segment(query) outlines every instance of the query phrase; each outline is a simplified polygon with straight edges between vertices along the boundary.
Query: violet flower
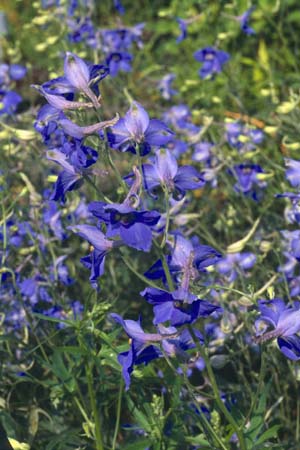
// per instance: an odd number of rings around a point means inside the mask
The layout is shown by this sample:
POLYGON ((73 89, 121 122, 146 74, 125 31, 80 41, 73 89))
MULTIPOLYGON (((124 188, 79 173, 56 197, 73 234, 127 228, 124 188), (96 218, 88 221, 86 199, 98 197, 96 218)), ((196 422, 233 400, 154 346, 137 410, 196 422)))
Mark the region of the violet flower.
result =
POLYGON ((89 225, 77 225, 68 227, 72 231, 88 241, 92 245, 92 249, 91 253, 87 257, 81 258, 81 261, 84 266, 91 270, 90 280, 92 287, 97 288, 97 279, 104 274, 104 267, 106 255, 114 248, 121 246, 124 243, 120 240, 115 241, 107 239, 105 236, 97 227, 89 225))
POLYGON ((298 187, 300 184, 300 161, 292 159, 286 158, 285 159, 285 164, 287 168, 286 173, 286 177, 287 179, 293 187, 298 187))
POLYGON ((215 312, 221 312, 222 308, 219 307, 201 299, 182 288, 180 288, 171 293, 155 288, 148 287, 140 293, 146 300, 150 304, 154 305, 154 317, 153 324, 156 325, 163 322, 170 321, 171 326, 181 326, 190 323, 194 323, 199 317, 206 317, 215 312))
POLYGON ((293 305, 286 305, 283 300, 279 298, 268 301, 259 301, 258 305, 261 315, 255 322, 256 334, 256 342, 264 342, 271 339, 277 338, 277 342, 281 352, 288 358, 292 360, 300 360, 300 338, 297 334, 300 330, 300 302, 294 302, 293 305), (273 329, 269 330, 269 325, 273 329))
POLYGON ((78 90, 83 92, 92 102, 95 108, 99 108, 100 106, 99 102, 95 94, 89 86, 90 80, 90 73, 88 65, 80 58, 76 55, 67 51, 64 63, 64 68, 65 76, 67 80, 72 86, 78 90))
POLYGON ((202 67, 199 72, 200 78, 205 79, 212 78, 215 74, 221 72, 224 64, 228 61, 230 57, 228 53, 224 51, 218 50, 213 47, 207 47, 202 49, 195 52, 193 57, 199 62, 203 63, 202 67))
POLYGON ((138 250, 147 252, 150 251, 152 242, 152 228, 156 225, 160 218, 160 214, 156 211, 137 211, 128 204, 107 204, 103 202, 92 202, 89 206, 89 210, 102 222, 106 223, 107 227, 106 237, 111 237, 119 235, 125 244, 138 250))
POLYGON ((244 33, 248 35, 252 35, 255 34, 255 30, 251 27, 250 27, 248 23, 250 19, 250 17, 255 8, 253 7, 251 7, 241 15, 236 17, 236 19, 240 24, 241 29, 244 33))
POLYGON ((156 186, 161 186, 166 189, 171 193, 176 193, 181 199, 187 190, 194 190, 203 187, 205 183, 200 174, 194 167, 188 165, 179 167, 175 157, 171 153, 168 149, 162 149, 155 154, 155 164, 145 164, 142 166, 143 172, 145 189, 151 193, 156 186))
POLYGON ((129 110, 125 115, 125 117, 120 119, 111 129, 111 131, 107 135, 111 147, 122 152, 128 152, 137 153, 136 146, 138 144, 140 154, 144 155, 150 152, 152 146, 161 146, 166 144, 170 139, 170 137, 173 133, 164 123, 156 119, 150 119, 148 114, 144 108, 137 102, 133 102, 129 110))
POLYGON ((162 97, 166 100, 170 100, 172 96, 177 94, 179 92, 175 90, 170 86, 176 77, 176 75, 172 73, 169 74, 165 75, 160 81, 158 85, 158 88, 161 93, 162 97))

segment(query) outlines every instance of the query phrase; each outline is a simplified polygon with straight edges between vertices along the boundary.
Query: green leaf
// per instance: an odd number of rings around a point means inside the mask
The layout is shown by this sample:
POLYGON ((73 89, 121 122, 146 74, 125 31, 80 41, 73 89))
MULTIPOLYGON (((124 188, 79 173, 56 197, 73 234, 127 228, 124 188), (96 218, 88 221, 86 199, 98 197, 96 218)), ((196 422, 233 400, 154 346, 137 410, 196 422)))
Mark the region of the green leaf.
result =
POLYGON ((280 425, 274 425, 263 433, 258 439, 255 444, 256 446, 263 443, 267 440, 271 438, 277 437, 277 433, 280 428, 280 425))
POLYGON ((267 395, 271 385, 269 382, 265 387, 261 394, 258 405, 253 416, 251 417, 250 422, 250 426, 246 433, 246 442, 248 446, 255 443, 256 439, 264 425, 264 417, 266 406, 267 395))
POLYGON ((56 323, 63 323, 67 325, 73 325, 75 321, 69 320, 58 319, 41 314, 37 313, 33 313, 31 314, 38 318, 42 320, 44 320, 56 323))
POLYGON ((194 437, 190 437, 186 438, 186 441, 194 445, 198 445, 205 446, 210 449, 211 447, 210 443, 205 439, 204 440, 203 434, 201 434, 199 435, 194 437))
POLYGON ((124 449, 122 450, 144 450, 149 447, 149 443, 151 446, 151 442, 148 441, 150 440, 146 438, 139 441, 135 441, 134 443, 131 443, 122 448, 124 449))

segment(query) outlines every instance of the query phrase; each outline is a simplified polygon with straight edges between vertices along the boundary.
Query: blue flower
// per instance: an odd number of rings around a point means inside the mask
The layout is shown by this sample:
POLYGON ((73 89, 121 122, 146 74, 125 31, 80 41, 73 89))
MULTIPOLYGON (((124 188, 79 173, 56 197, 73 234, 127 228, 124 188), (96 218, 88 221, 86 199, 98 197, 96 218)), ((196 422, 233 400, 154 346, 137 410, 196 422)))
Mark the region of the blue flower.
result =
POLYGON ((106 58, 106 63, 109 68, 109 73, 113 78, 117 75, 119 71, 128 72, 132 71, 131 70, 131 65, 133 58, 128 52, 120 51, 116 51, 108 54, 106 58))
POLYGON ((194 322, 201 317, 206 317, 215 312, 220 312, 223 310, 218 306, 214 305, 206 301, 201 299, 182 288, 180 288, 171 293, 158 289, 149 287, 141 292, 141 296, 145 297, 146 301, 154 306, 154 317, 153 324, 156 325, 163 322, 170 321, 171 326, 181 326, 185 324, 194 322))
MULTIPOLYGON (((127 391, 129 389, 131 381, 131 375, 135 365, 143 364, 147 364, 152 360, 163 356, 163 352, 157 347, 160 343, 164 351, 169 356, 182 356, 187 360, 186 350, 196 347, 190 334, 187 329, 180 333, 173 327, 165 327, 160 324, 157 328, 158 333, 145 333, 141 326, 140 321, 124 320, 119 314, 111 314, 112 318, 123 327, 131 341, 130 347, 129 351, 118 354, 118 360, 122 368, 122 372, 127 391)), ((203 344, 203 338, 198 330, 193 330, 200 343, 203 344)))
POLYGON ((15 113, 19 104, 22 100, 21 96, 15 92, 13 91, 8 91, 0 90, 0 115, 7 114, 11 115, 15 113))
POLYGON ((106 237, 112 237, 119 235, 125 244, 138 250, 149 251, 152 243, 152 228, 156 225, 160 218, 160 214, 156 211, 145 211, 147 210, 137 211, 126 203, 120 204, 107 204, 103 202, 93 202, 89 205, 89 209, 95 217, 99 218, 101 222, 105 222, 107 226, 106 237))
POLYGON ((68 227, 72 231, 88 241, 93 247, 92 252, 88 256, 80 259, 84 266, 91 270, 90 280, 92 287, 97 288, 97 280, 104 272, 104 267, 106 255, 114 248, 121 246, 124 243, 120 240, 115 241, 107 239, 105 236, 97 227, 89 225, 77 225, 68 227))
POLYGON ((250 27, 248 23, 251 15, 255 8, 253 7, 251 7, 240 16, 237 16, 236 19, 240 24, 241 30, 246 34, 251 35, 255 34, 255 33, 254 29, 250 27))
POLYGON ((267 185, 267 183, 259 178, 259 175, 264 173, 264 171, 259 164, 240 164, 234 166, 232 170, 230 170, 230 174, 234 176, 238 180, 234 186, 235 191, 251 196, 254 200, 258 200, 258 195, 256 187, 257 186, 260 188, 265 188, 267 185))
POLYGON ((200 77, 203 79, 212 78, 214 74, 221 72, 224 64, 228 61, 230 57, 228 53, 224 51, 220 51, 213 47, 207 47, 194 52, 194 58, 198 61, 203 63, 203 64, 199 72, 200 77))
POLYGON ((179 43, 186 39, 187 35, 187 26, 188 22, 185 20, 178 17, 176 20, 179 26, 180 30, 180 35, 177 37, 176 42, 179 43))
POLYGON ((90 71, 88 65, 80 58, 76 55, 70 52, 67 52, 65 57, 64 66, 64 70, 65 76, 67 80, 75 89, 84 93, 92 102, 95 108, 99 108, 100 106, 98 99, 95 94, 92 90, 89 85, 90 81, 90 71))
POLYGON ((229 283, 233 282, 237 278, 239 271, 242 271, 243 276, 245 276, 245 270, 251 269, 254 265, 256 261, 256 255, 250 252, 246 252, 242 253, 235 253, 229 254, 222 258, 217 262, 216 267, 219 273, 226 275, 229 283))
MULTIPOLYGON (((166 259, 170 272, 175 279, 175 283, 180 275, 185 279, 181 279, 181 284, 187 291, 190 280, 195 279, 198 275, 198 271, 205 272, 207 267, 215 264, 220 259, 221 254, 211 247, 206 245, 199 244, 198 241, 193 239, 189 240, 179 234, 175 234, 173 243, 168 242, 171 247, 171 253, 166 259)), ((163 261, 159 260, 152 265, 144 275, 150 279, 158 279, 162 278, 164 282, 166 282, 165 273, 162 262, 163 261)))
POLYGON ((292 159, 286 158, 285 159, 285 164, 287 168, 286 173, 286 177, 287 179, 293 187, 298 187, 300 184, 300 161, 292 159))
POLYGON ((274 299, 269 301, 259 301, 258 306, 261 314, 259 318, 255 323, 256 331, 256 342, 264 342, 271 339, 277 338, 277 342, 281 352, 290 359, 295 360, 300 360, 300 338, 297 334, 300 330, 300 302, 294 302, 293 305, 286 305, 283 300, 279 298, 274 299), (269 330, 269 326, 271 326, 272 330, 269 330))
POLYGON ((162 149, 156 153, 154 164, 145 164, 142 166, 143 172, 145 189, 151 193, 156 186, 161 186, 166 189, 171 193, 176 193, 181 199, 187 190, 191 190, 198 189, 204 186, 205 183, 199 172, 192 166, 178 166, 175 156, 167 149, 162 149))
POLYGON ((200 132, 201 128, 197 126, 191 122, 192 116, 191 112, 188 106, 184 104, 179 104, 181 105, 176 105, 171 107, 163 116, 164 121, 168 124, 172 126, 175 130, 185 134, 189 136, 194 135, 200 132))
POLYGON ((138 145, 140 154, 144 155, 150 152, 152 146, 160 146, 164 145, 169 141, 170 137, 173 133, 164 123, 156 119, 150 119, 148 114, 144 108, 137 102, 133 102, 129 111, 125 115, 125 117, 120 119, 111 129, 111 131, 107 135, 111 147, 120 151, 136 153, 136 145, 138 145))
POLYGON ((125 9, 123 5, 122 4, 121 0, 112 0, 114 1, 114 5, 119 14, 123 15, 125 13, 125 9))
POLYGON ((172 83, 176 77, 176 75, 172 73, 165 75, 160 81, 158 85, 158 88, 161 93, 162 97, 166 100, 170 100, 170 98, 178 93, 178 91, 174 90, 171 86, 172 83))

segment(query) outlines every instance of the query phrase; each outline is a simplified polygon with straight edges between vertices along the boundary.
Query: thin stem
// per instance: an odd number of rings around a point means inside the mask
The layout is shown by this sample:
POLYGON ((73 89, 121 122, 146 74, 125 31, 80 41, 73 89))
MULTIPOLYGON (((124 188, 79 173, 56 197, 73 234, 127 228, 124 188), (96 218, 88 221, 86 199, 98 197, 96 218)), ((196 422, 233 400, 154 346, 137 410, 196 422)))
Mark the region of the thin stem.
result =
POLYGON ((164 189, 165 196, 166 214, 166 221, 165 228, 162 241, 160 246, 162 250, 163 249, 166 243, 169 228, 170 220, 170 209, 169 194, 167 188, 164 189))
POLYGON ((261 354, 261 364, 257 389, 254 397, 251 403, 249 411, 244 421, 244 424, 246 424, 250 418, 255 407, 257 403, 262 387, 265 375, 266 367, 266 361, 264 349, 264 345, 262 345, 261 354))
POLYGON ((112 203, 112 202, 109 198, 105 196, 91 179, 88 175, 84 174, 83 173, 83 177, 85 181, 93 187, 102 200, 103 200, 107 203, 112 203))
POLYGON ((299 419, 300 413, 300 401, 298 396, 297 401, 297 414, 296 429, 295 438, 296 442, 299 442, 299 424, 300 426, 299 422, 300 418, 299 419))
MULTIPOLYGON (((220 449, 224 450, 228 450, 227 448, 218 436, 203 412, 202 411, 200 407, 198 410, 201 422, 205 425, 202 425, 205 432, 206 432, 206 428, 210 434, 212 438, 220 447, 220 449)), ((198 402, 193 390, 187 377, 184 371, 183 370, 183 375, 185 383, 185 384, 190 395, 193 399, 197 406, 198 402)), ((165 353, 163 349, 162 350, 165 360, 176 376, 178 376, 176 369, 173 365, 167 354, 165 353)))
POLYGON ((111 155, 109 149, 107 145, 105 145, 105 154, 107 158, 107 160, 110 166, 114 172, 117 178, 125 193, 128 191, 128 188, 121 175, 117 167, 111 157, 111 155))
POLYGON ((6 212, 3 200, 2 202, 2 206, 3 224, 2 231, 3 239, 2 237, 3 243, 3 249, 2 260, 2 264, 0 265, 4 266, 6 257, 7 239, 7 235, 6 216, 6 212))
POLYGON ((153 287, 153 288, 160 289, 160 287, 154 283, 149 279, 140 274, 131 264, 127 259, 128 258, 124 257, 121 253, 121 257, 126 266, 141 280, 147 284, 153 287))
POLYGON ((224 415, 236 433, 239 441, 240 446, 240 450, 247 450, 245 441, 244 436, 239 426, 224 404, 220 396, 218 387, 213 370, 210 363, 209 357, 206 351, 200 344, 197 338, 191 325, 188 325, 188 329, 196 346, 197 349, 205 362, 206 368, 210 382, 212 387, 216 402, 220 410, 224 415))
POLYGON ((120 384, 118 397, 117 412, 116 422, 115 426, 114 435, 113 439, 112 450, 115 450, 119 427, 120 421, 121 409, 122 399, 123 385, 123 381, 121 378, 120 384))
POLYGON ((94 390, 93 389, 93 384, 92 369, 88 362, 85 367, 86 367, 86 373, 88 389, 89 397, 94 420, 95 428, 95 430, 96 450, 104 450, 101 431, 100 420, 98 412, 97 407, 94 390))
POLYGON ((173 291, 175 290, 175 286, 170 272, 169 267, 163 254, 162 254, 161 258, 163 267, 166 277, 168 285, 170 290, 173 291))

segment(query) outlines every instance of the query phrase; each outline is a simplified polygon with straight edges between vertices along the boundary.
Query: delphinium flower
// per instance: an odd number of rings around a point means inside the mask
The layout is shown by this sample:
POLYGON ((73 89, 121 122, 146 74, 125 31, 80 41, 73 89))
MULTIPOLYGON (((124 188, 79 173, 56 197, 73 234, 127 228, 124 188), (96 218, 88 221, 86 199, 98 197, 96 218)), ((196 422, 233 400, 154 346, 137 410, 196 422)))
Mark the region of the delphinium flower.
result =
POLYGON ((236 17, 236 19, 240 24, 241 29, 244 33, 248 35, 252 35, 256 33, 255 32, 253 28, 249 26, 248 21, 249 23, 250 17, 255 8, 254 7, 250 7, 249 9, 245 11, 242 15, 236 17))
POLYGON ((74 283, 75 281, 74 279, 69 276, 69 271, 68 266, 64 264, 65 259, 66 261, 67 255, 61 255, 55 259, 53 264, 50 266, 49 271, 49 279, 53 282, 58 281, 63 284, 63 285, 68 286, 74 283))
POLYGON ((117 203, 91 202, 88 208, 99 221, 99 225, 103 222, 106 226, 106 237, 110 238, 119 235, 124 244, 139 250, 148 252, 152 244, 152 231, 160 218, 160 213, 154 210, 139 210, 132 206, 132 199, 139 201, 138 193, 141 185, 141 175, 137 168, 134 167, 134 172, 136 179, 123 203, 117 203))
POLYGON ((300 185, 300 161, 288 158, 285 158, 285 164, 287 168, 286 173, 286 178, 293 187, 299 187, 300 185))
POLYGON ((176 95, 179 91, 174 90, 171 85, 176 77, 176 75, 172 73, 165 75, 160 81, 158 85, 158 88, 160 92, 162 97, 166 100, 170 100, 172 96, 176 95))
POLYGON ((262 130, 245 125, 240 122, 229 122, 225 124, 225 128, 226 132, 225 137, 229 145, 237 149, 241 154, 254 150, 257 146, 263 142, 264 138, 264 134, 262 130))
POLYGON ((103 275, 106 256, 110 251, 123 245, 122 239, 117 240, 113 240, 106 238, 104 234, 96 226, 88 225, 74 225, 67 228, 77 234, 84 239, 85 239, 91 244, 92 248, 91 252, 88 256, 81 258, 82 264, 87 268, 91 270, 90 281, 93 288, 97 288, 98 286, 97 281, 99 277, 103 275))
POLYGON ((211 79, 216 74, 221 72, 224 64, 228 61, 230 57, 228 53, 224 51, 218 50, 213 47, 207 47, 194 52, 194 58, 199 62, 203 63, 201 68, 199 74, 202 79, 211 79))
POLYGON ((292 360, 300 360, 300 338, 298 334, 300 330, 300 302, 295 302, 291 305, 286 305, 283 300, 279 298, 268 301, 264 300, 259 301, 258 306, 260 313, 260 317, 255 321, 256 335, 256 342, 265 342, 269 340, 277 338, 277 342, 280 350, 286 357, 292 360))
POLYGON ((113 78, 117 75, 119 71, 127 72, 131 71, 132 67, 131 66, 133 58, 132 55, 127 52, 121 51, 123 52, 112 52, 107 56, 106 61, 107 66, 108 64, 110 74, 113 78))
POLYGON ((52 299, 46 287, 47 280, 43 275, 38 274, 30 278, 26 278, 22 281, 18 282, 19 287, 21 295, 27 300, 32 307, 36 307, 36 305, 40 302, 52 303, 52 299))
MULTIPOLYGON (((213 248, 207 245, 200 244, 198 239, 188 239, 178 233, 173 236, 173 240, 171 240, 172 235, 167 242, 170 249, 169 254, 164 258, 167 264, 175 285, 178 286, 182 283, 182 274, 184 274, 186 290, 190 281, 194 280, 199 276, 199 272, 206 272, 206 268, 216 263, 220 259, 221 254, 213 248)), ((158 260, 149 268, 145 274, 149 279, 163 279, 164 283, 167 283, 165 271, 163 267, 162 260, 158 260)))
MULTIPOLYGON (((29 221, 20 221, 13 217, 6 221, 5 226, 6 239, 10 246, 19 247, 26 245, 32 245, 32 240, 31 238, 37 236, 31 225, 29 221)), ((4 225, 0 225, 0 240, 3 241, 4 225)))
POLYGON ((168 124, 176 131, 180 133, 184 134, 188 136, 193 136, 200 132, 201 128, 192 123, 192 115, 190 110, 188 106, 184 104, 180 104, 182 105, 177 105, 173 106, 167 111, 163 115, 163 120, 168 124))
POLYGON ((237 277, 240 272, 240 276, 247 277, 247 271, 253 267, 257 259, 255 254, 250 252, 245 252, 241 253, 236 253, 228 254, 219 260, 216 265, 216 270, 221 274, 225 276, 229 283, 232 283, 237 277))
POLYGON ((27 71, 26 67, 23 66, 18 64, 10 64, 12 65, 4 64, 0 64, 0 88, 3 89, 8 89, 12 81, 17 81, 25 77, 27 71))
POLYGON ((214 146, 215 145, 211 143, 206 141, 204 141, 197 143, 194 147, 194 151, 192 156, 192 160, 198 162, 207 162, 212 156, 211 150, 214 146))
POLYGON ((122 0, 113 0, 114 5, 119 14, 123 15, 125 13, 125 9, 121 1, 122 0))
MULTIPOLYGON (((112 318, 123 327, 131 341, 130 347, 129 351, 118 354, 118 360, 122 367, 123 376, 127 390, 129 389, 131 381, 131 375, 135 365, 146 364, 155 359, 162 357, 165 352, 170 357, 175 356, 182 357, 188 349, 196 347, 188 331, 178 332, 175 327, 165 327, 161 324, 157 326, 157 333, 145 333, 141 326, 140 321, 124 320, 119 314, 111 314, 112 318)), ((203 343, 203 337, 197 330, 193 330, 200 343, 203 343)))
POLYGON ((19 104, 21 103, 22 97, 16 92, 12 88, 13 83, 21 79, 25 76, 27 71, 25 67, 17 64, 8 65, 6 64, 0 64, 0 115, 6 114, 10 115, 15 113, 19 104))
POLYGON ((258 200, 261 192, 257 190, 257 187, 261 189, 266 187, 267 185, 266 181, 260 176, 265 173, 261 166, 257 164, 240 164, 235 166, 230 170, 230 174, 234 176, 237 181, 234 186, 235 191, 251 197, 255 200, 258 200))
POLYGON ((289 223, 295 223, 299 224, 300 222, 300 194, 298 193, 286 192, 285 193, 279 194, 276 195, 277 198, 286 198, 290 201, 290 205, 288 205, 285 209, 284 214, 285 220, 289 223))
POLYGON ((168 143, 165 146, 176 159, 180 158, 187 152, 189 148, 189 144, 186 142, 182 140, 177 139, 175 136, 172 136, 168 143))
POLYGON ((293 297, 298 295, 300 291, 299 273, 300 251, 300 230, 289 231, 285 230, 281 231, 282 239, 281 243, 283 248, 282 253, 285 259, 280 265, 277 270, 281 273, 283 273, 285 278, 287 281, 289 286, 290 296, 293 297))
MULTIPOLYGON (((61 220, 61 211, 58 206, 56 202, 50 200, 45 203, 45 207, 43 209, 42 218, 45 225, 48 225, 53 234, 60 240, 62 240, 66 237, 63 226, 61 220)), ((49 192, 46 192, 44 197, 49 197, 49 192)))
POLYGON ((185 20, 178 17, 176 20, 179 26, 180 32, 179 36, 177 37, 176 42, 179 43, 183 41, 187 36, 187 29, 188 21, 185 20))
MULTIPOLYGON (((275 195, 278 198, 286 198, 290 200, 292 206, 288 206, 285 210, 285 217, 288 223, 300 223, 300 196, 299 192, 283 192, 285 193, 275 195)), ((288 158, 285 158, 285 162, 286 168, 285 174, 286 178, 291 185, 295 188, 299 188, 300 184, 300 161, 288 158)))
POLYGON ((187 190, 192 190, 201 188, 204 184, 204 181, 201 176, 193 166, 178 166, 175 156, 174 157, 168 149, 162 149, 157 151, 155 157, 155 162, 152 164, 143 164, 142 168, 143 172, 143 178, 145 189, 151 194, 154 188, 160 186, 165 189, 174 196, 174 195, 182 198, 187 190))
POLYGON ((117 122, 118 116, 114 119, 85 126, 80 126, 68 119, 62 110, 95 107, 100 107, 98 83, 109 73, 103 65, 89 65, 76 55, 67 52, 64 63, 65 76, 50 81, 37 88, 45 97, 49 104, 44 106, 39 113, 34 127, 42 134, 45 144, 52 150, 47 153, 47 157, 62 166, 64 170, 58 176, 51 199, 56 201, 60 200, 65 201, 66 192, 76 189, 81 185, 85 171, 96 162, 98 154, 96 150, 83 144, 85 137, 101 132, 105 128, 117 122), (78 102, 73 100, 73 96, 77 91, 85 94, 91 102, 78 102))
POLYGON ((69 30, 68 37, 69 41, 73 43, 84 42, 92 48, 100 48, 100 36, 99 38, 100 33, 96 30, 94 25, 90 17, 84 17, 80 16, 78 17, 67 17, 66 22, 68 26, 69 30))
POLYGON ((148 287, 140 293, 145 298, 147 302, 154 306, 153 310, 154 316, 153 324, 155 325, 169 321, 170 325, 178 327, 188 323, 194 323, 199 317, 207 317, 213 313, 223 311, 220 307, 212 304, 205 300, 199 298, 195 295, 191 294, 186 287, 181 287, 171 293, 157 288, 148 287))
POLYGON ((128 152, 137 153, 137 145, 140 155, 145 155, 150 152, 152 146, 158 147, 167 144, 170 139, 172 132, 164 123, 157 119, 150 119, 146 110, 137 102, 133 102, 128 112, 111 128, 111 132, 107 133, 108 140, 111 147, 122 152, 128 152))
POLYGON ((83 102, 84 103, 76 102, 72 103, 74 93, 77 92, 84 93, 92 103, 95 108, 99 108, 100 104, 98 99, 99 95, 99 91, 98 84, 108 73, 106 66, 100 64, 96 65, 87 64, 84 60, 71 52, 67 52, 64 61, 64 76, 53 79, 41 85, 42 86, 33 85, 33 87, 39 90, 45 97, 49 104, 55 108, 60 110, 67 109, 77 109, 81 107, 90 107, 89 103, 83 102))
POLYGON ((192 160, 201 163, 201 175, 204 181, 211 184, 212 187, 215 188, 217 187, 218 179, 218 174, 222 168, 223 164, 214 153, 212 150, 215 146, 212 143, 205 141, 194 144, 194 151, 192 156, 192 160))
POLYGON ((55 319, 61 320, 61 322, 57 323, 57 329, 62 329, 66 327, 65 320, 80 320, 83 314, 84 306, 80 302, 76 300, 77 301, 69 301, 69 304, 63 307, 57 305, 47 309, 42 312, 45 316, 51 317, 55 319))
POLYGON ((183 19, 179 17, 176 18, 176 20, 179 26, 180 33, 176 40, 176 42, 177 44, 183 41, 187 36, 187 29, 188 25, 189 25, 196 21, 201 17, 202 17, 202 14, 198 14, 197 16, 191 17, 187 19, 183 19))
POLYGON ((50 199, 52 200, 65 202, 65 194, 68 192, 78 188, 83 184, 82 170, 77 168, 76 168, 67 161, 67 157, 62 153, 58 151, 52 150, 47 153, 48 159, 57 163, 62 166, 64 170, 60 172, 55 183, 54 189, 50 199))
POLYGON ((131 65, 133 57, 129 51, 131 48, 133 43, 136 43, 138 47, 142 47, 142 42, 141 37, 145 23, 141 23, 131 27, 126 27, 110 30, 101 30, 101 49, 105 54, 106 62, 109 67, 111 77, 115 77, 120 70, 127 72, 131 70, 131 65))

